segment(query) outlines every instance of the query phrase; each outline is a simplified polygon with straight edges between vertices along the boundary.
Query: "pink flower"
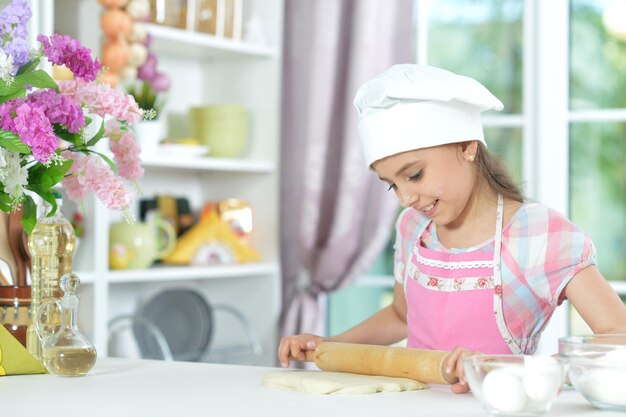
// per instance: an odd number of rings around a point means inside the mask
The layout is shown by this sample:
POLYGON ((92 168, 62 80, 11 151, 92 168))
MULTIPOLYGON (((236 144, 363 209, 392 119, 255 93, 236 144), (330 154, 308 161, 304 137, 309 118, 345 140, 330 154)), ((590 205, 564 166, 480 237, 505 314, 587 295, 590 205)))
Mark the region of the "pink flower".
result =
POLYGON ((44 164, 49 163, 56 149, 58 143, 58 139, 54 133, 52 124, 46 116, 42 107, 38 105, 34 105, 19 98, 0 104, 0 128, 11 131, 19 136, 21 141, 30 147, 33 155, 36 160, 44 164))
POLYGON ((117 89, 112 88, 109 84, 103 83, 87 83, 81 80, 60 81, 58 84, 61 93, 80 105, 85 106, 90 112, 98 115, 103 118, 109 115, 117 119, 124 121, 130 125, 138 123, 141 119, 142 113, 133 97, 117 89))
POLYGON ((437 287, 439 283, 438 279, 433 277, 430 277, 428 282, 428 286, 430 286, 437 287))
POLYGON ((114 154, 114 158, 118 168, 119 175, 129 180, 135 181, 141 179, 144 173, 139 156, 141 150, 135 139, 134 134, 128 127, 124 130, 122 124, 117 120, 109 120, 105 126, 105 134, 110 138, 110 148, 114 154))
POLYGON ((496 285, 494 289, 496 295, 501 295, 502 293, 502 286, 500 285, 496 285))
POLYGON ((100 200, 110 209, 123 210, 128 209, 131 201, 131 197, 129 192, 124 184, 121 180, 101 158, 92 155, 86 156, 77 153, 65 152, 62 154, 69 159, 73 159, 73 164, 68 172, 68 176, 63 181, 64 186, 67 187, 67 193, 69 198, 75 201, 79 201, 83 198, 87 191, 93 191, 100 200))
POLYGON ((479 278, 476 284, 476 288, 485 288, 488 286, 489 282, 489 281, 487 278, 483 277, 481 278, 479 278))
POLYGON ((49 38, 44 35, 38 35, 37 39, 42 45, 44 53, 52 64, 65 65, 73 72, 76 77, 81 78, 87 81, 93 81, 99 72, 101 67, 97 59, 95 61, 91 59, 91 51, 83 46, 76 40, 67 35, 54 34, 49 38))
POLYGON ((51 123, 61 124, 66 127, 69 132, 74 133, 78 133, 85 125, 85 118, 81 108, 68 98, 51 89, 37 91, 29 95, 27 101, 32 104, 41 106, 46 116, 51 123))

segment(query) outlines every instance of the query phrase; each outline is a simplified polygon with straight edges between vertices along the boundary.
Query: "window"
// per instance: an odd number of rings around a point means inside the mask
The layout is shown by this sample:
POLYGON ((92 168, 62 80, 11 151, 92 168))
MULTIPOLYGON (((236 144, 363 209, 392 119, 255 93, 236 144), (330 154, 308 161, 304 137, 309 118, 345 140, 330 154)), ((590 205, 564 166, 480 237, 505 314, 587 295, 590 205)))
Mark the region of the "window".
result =
MULTIPOLYGON (((597 248, 598 267, 603 274, 622 295, 626 294, 626 260, 624 256, 626 249, 626 94, 626 19, 626 2, 609 0, 571 0, 569 25, 570 47, 569 71, 570 87, 569 103, 570 159, 569 205, 571 218, 591 236, 597 248)), ((572 332, 583 333, 590 331, 576 312, 571 311, 572 332)))

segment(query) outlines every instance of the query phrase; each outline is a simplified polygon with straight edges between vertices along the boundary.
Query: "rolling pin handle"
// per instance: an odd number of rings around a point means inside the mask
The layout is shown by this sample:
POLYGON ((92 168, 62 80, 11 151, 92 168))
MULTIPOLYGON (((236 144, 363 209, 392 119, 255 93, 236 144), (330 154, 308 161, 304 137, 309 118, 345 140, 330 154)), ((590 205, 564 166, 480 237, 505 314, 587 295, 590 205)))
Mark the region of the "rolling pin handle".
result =
POLYGON ((448 357, 451 354, 449 353, 444 359, 441 364, 441 373, 445 381, 449 384, 454 384, 458 382, 459 380, 457 373, 456 368, 452 369, 450 372, 446 372, 446 364, 448 357))

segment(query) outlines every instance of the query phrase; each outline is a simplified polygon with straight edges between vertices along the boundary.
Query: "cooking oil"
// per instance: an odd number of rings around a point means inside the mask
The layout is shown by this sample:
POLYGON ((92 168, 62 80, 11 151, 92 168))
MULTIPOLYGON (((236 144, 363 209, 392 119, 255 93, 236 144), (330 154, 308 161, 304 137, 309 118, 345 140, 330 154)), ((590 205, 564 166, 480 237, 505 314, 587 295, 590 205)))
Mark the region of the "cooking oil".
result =
POLYGON ((93 366, 97 356, 95 348, 90 346, 86 347, 62 346, 61 347, 45 348, 43 350, 42 361, 47 370, 52 374, 56 375, 69 377, 86 375, 93 366))
POLYGON ((96 362, 96 350, 80 332, 77 325, 77 319, 79 300, 77 293, 77 289, 80 283, 79 277, 73 272, 63 275, 60 279, 59 285, 64 294, 60 300, 52 299, 42 302, 39 313, 35 318, 35 322, 37 333, 41 341, 42 363, 51 374, 61 376, 85 376, 96 362), (61 312, 61 327, 57 330, 46 326, 45 309, 52 304, 61 312))
MULTIPOLYGON (((57 210, 55 214, 49 217, 45 215, 39 219, 29 237, 28 242, 29 251, 32 259, 31 280, 32 291, 31 298, 31 306, 34 317, 38 314, 39 306, 45 301, 51 299, 59 299, 62 293, 59 289, 59 278, 72 270, 72 259, 75 249, 76 239, 73 227, 61 212, 62 200, 60 195, 55 191, 55 199, 57 203, 57 210)), ((58 329, 61 323, 60 313, 53 303, 48 303, 45 312, 42 317, 42 326, 58 329)), ((40 342, 35 331, 34 325, 30 325, 27 331, 27 348, 37 359, 41 358, 40 342)))

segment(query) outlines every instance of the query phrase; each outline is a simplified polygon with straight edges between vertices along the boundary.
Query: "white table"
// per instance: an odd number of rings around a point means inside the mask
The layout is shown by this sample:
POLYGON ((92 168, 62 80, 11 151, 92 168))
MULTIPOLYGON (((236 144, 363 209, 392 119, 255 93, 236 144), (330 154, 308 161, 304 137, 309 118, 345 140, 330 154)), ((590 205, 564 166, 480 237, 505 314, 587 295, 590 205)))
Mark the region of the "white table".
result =
MULTIPOLYGON (((209 416, 213 417, 230 416, 254 417, 258 416, 319 417, 349 416, 360 417, 377 416, 411 417, 428 416, 487 416, 477 399, 470 394, 457 395, 450 392, 447 386, 434 386, 428 390, 364 395, 314 395, 265 388, 261 383, 264 373, 278 369, 261 367, 101 358, 87 377, 67 378, 42 375, 0 377, 0 416, 87 417, 110 417, 209 416)), ((625 413, 596 410, 576 392, 570 389, 563 392, 547 417, 568 416, 625 417, 625 413)))

